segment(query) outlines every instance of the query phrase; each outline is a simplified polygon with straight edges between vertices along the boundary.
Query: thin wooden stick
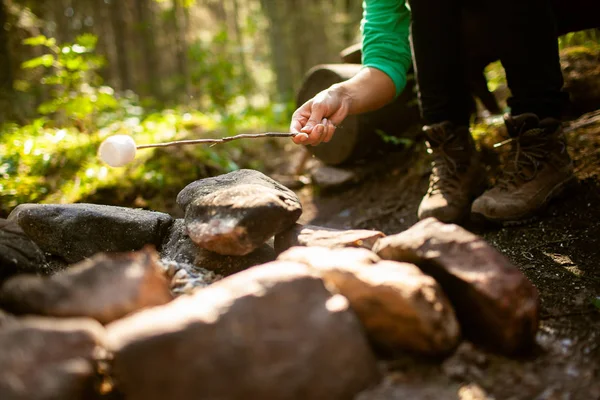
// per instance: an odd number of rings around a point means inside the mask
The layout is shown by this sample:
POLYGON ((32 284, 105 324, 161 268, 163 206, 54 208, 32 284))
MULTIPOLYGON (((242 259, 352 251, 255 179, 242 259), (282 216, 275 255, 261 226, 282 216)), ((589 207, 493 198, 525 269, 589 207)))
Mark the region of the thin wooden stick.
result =
POLYGON ((202 139, 184 140, 152 144, 138 145, 135 147, 138 149, 175 146, 193 144, 210 144, 214 145, 231 141, 242 139, 254 138, 293 137, 297 135, 295 133, 273 132, 266 132, 268 133, 254 134, 243 134, 215 139, 202 139))

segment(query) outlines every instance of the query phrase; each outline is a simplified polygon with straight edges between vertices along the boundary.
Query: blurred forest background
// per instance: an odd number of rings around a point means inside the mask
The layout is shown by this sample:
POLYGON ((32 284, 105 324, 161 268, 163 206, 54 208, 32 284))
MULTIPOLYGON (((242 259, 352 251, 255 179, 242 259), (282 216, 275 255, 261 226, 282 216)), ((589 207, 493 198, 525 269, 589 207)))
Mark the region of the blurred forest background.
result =
POLYGON ((52 202, 97 201, 163 209, 169 207, 159 199, 174 198, 173 194, 193 179, 242 167, 260 167, 259 143, 238 143, 211 149, 200 147, 178 149, 176 158, 171 151, 145 150, 132 166, 125 169, 111 169, 101 164, 95 156, 98 144, 109 135, 124 133, 133 135, 138 143, 274 129, 287 130, 295 92, 307 70, 318 63, 339 61, 339 50, 359 40, 359 23, 362 13, 361 0, 339 0, 327 2, 316 0, 275 1, 258 0, 1 0, 0 6, 0 59, 0 216, 5 215, 18 203, 43 201, 52 202))
MULTIPOLYGON (((316 64, 340 61, 339 51, 359 40, 359 25, 362 14, 361 0, 51 0, 0 0, 0 218, 21 202, 66 202, 87 201, 168 210, 177 192, 192 180, 242 167, 261 168, 267 151, 278 152, 277 144, 263 141, 244 141, 213 148, 199 146, 171 149, 144 150, 132 165, 122 169, 112 169, 100 163, 96 156, 97 147, 104 138, 117 133, 133 134, 138 144, 203 136, 212 137, 252 131, 286 130, 294 107, 294 95, 307 71, 316 64)), ((561 37, 561 47, 576 46, 597 49, 600 37, 597 30, 561 37)), ((501 67, 488 69, 489 86, 496 87, 502 84, 501 67)))

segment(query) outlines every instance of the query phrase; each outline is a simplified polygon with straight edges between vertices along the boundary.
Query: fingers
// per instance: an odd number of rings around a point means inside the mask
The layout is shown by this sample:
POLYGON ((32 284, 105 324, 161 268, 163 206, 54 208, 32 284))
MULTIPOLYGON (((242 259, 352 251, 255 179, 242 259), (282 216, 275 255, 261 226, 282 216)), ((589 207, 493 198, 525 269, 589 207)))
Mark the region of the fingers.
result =
POLYGON ((334 133, 335 133, 336 126, 330 121, 332 120, 327 120, 326 127, 326 134, 323 140, 325 143, 329 142, 332 138, 334 133))
MULTIPOLYGON (((311 145, 315 146, 323 142, 329 142, 333 136, 335 132, 336 127, 331 121, 324 117, 319 124, 316 124, 310 133, 301 132, 296 135, 293 139, 294 143, 299 144, 311 145)), ((297 131, 292 130, 293 134, 297 131)), ((297 127, 298 125, 294 126, 297 127)))
POLYGON ((290 132, 297 135, 291 138, 295 144, 300 144, 307 140, 309 136, 307 133, 300 132, 307 120, 306 118, 302 117, 297 118, 293 117, 290 127, 290 132))
POLYGON ((327 119, 323 118, 320 123, 317 124, 313 129, 310 135, 308 141, 304 144, 309 144, 313 146, 316 146, 321 143, 324 139, 326 135, 326 123, 327 119))
POLYGON ((295 144, 301 144, 306 141, 309 137, 308 133, 300 132, 306 125, 311 114, 311 109, 313 100, 311 99, 304 104, 294 112, 290 126, 290 133, 297 133, 292 139, 295 144))
POLYGON ((297 134, 293 138, 294 143, 314 146, 324 142, 329 142, 332 138, 336 129, 336 124, 340 124, 348 114, 349 106, 334 92, 326 89, 304 104, 294 113, 290 127, 290 131, 297 134))

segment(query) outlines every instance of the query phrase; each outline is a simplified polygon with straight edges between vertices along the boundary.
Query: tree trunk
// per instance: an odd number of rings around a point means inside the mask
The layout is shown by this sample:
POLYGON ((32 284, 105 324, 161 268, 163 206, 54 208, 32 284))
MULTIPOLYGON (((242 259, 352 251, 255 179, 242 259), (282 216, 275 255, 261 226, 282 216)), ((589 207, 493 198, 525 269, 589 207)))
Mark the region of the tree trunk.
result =
POLYGON ((141 45, 141 52, 142 56, 141 63, 145 79, 148 85, 151 96, 160 101, 163 101, 163 95, 160 78, 159 65, 160 67, 155 38, 155 28, 153 18, 153 11, 152 2, 148 0, 135 0, 136 15, 138 24, 137 35, 141 45))
POLYGON ((132 80, 130 72, 129 60, 128 58, 129 54, 127 42, 127 19, 125 13, 126 9, 122 0, 113 0, 111 3, 111 17, 113 28, 117 62, 120 84, 121 82, 120 89, 124 90, 128 90, 132 89, 132 80))
POLYGON ((289 48, 286 42, 287 35, 285 27, 287 18, 285 18, 284 2, 267 0, 261 0, 261 4, 269 21, 269 39, 271 47, 271 55, 272 65, 276 75, 276 85, 277 89, 276 98, 277 101, 286 101, 293 98, 293 76, 289 61, 290 59, 289 48))
POLYGON ((98 54, 106 58, 107 62, 100 74, 108 86, 119 88, 119 74, 117 65, 113 61, 117 58, 114 48, 115 42, 112 30, 109 6, 102 1, 91 1, 94 22, 93 29, 98 38, 97 49, 98 54))
POLYGON ((185 95, 185 101, 188 102, 191 92, 191 85, 188 67, 186 32, 187 32, 186 25, 186 11, 181 3, 181 0, 173 0, 173 17, 175 32, 175 39, 177 63, 178 72, 182 80, 182 88, 185 95))
POLYGON ((12 63, 12 59, 10 51, 9 38, 8 31, 5 29, 7 21, 7 12, 3 0, 0 0, 0 95, 3 96, 12 92, 13 84, 12 63))
POLYGON ((239 58, 239 62, 241 74, 245 83, 251 84, 251 77, 248 71, 246 58, 245 51, 245 46, 244 35, 241 28, 239 20, 240 16, 240 11, 239 0, 232 0, 233 16, 233 25, 236 37, 236 44, 239 58))

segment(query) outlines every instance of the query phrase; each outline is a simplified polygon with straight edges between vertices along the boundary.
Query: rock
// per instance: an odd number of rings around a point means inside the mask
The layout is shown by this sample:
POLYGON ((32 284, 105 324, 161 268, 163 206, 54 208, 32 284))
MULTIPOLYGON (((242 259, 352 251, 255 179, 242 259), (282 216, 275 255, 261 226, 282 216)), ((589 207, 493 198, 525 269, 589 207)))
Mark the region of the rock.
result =
POLYGON ((275 236, 275 252, 279 254, 288 249, 295 246, 305 246, 309 247, 314 246, 331 248, 346 247, 362 247, 370 250, 378 239, 385 236, 382 232, 366 230, 340 230, 309 225, 304 226, 297 223, 291 228, 275 236))
POLYGON ((93 398, 95 373, 94 360, 97 352, 104 347, 104 330, 98 322, 87 319, 70 319, 26 318, 0 327, 0 398, 8 400, 16 399, 39 400, 57 399, 64 400, 76 400, 93 398))
POLYGON ((162 259, 161 264, 163 265, 164 271, 168 279, 170 279, 170 289, 174 295, 191 294, 196 288, 203 288, 223 278, 223 276, 214 273, 203 268, 196 267, 190 264, 180 263, 170 260, 162 259))
POLYGON ((349 311, 347 300, 342 296, 329 294, 321 279, 315 276, 303 265, 278 262, 253 268, 222 280, 189 296, 183 296, 166 305, 143 311, 108 325, 109 347, 114 353, 113 373, 127 399, 133 400, 176 399, 351 399, 357 392, 377 382, 378 372, 374 358, 355 315, 349 311))
POLYGON ((537 290, 525 276, 504 256, 477 236, 456 225, 444 224, 432 218, 428 218, 399 234, 380 239, 374 247, 374 251, 384 259, 409 262, 416 264, 425 272, 433 276, 440 284, 452 302, 465 335, 475 342, 509 354, 530 350, 534 341, 539 322, 539 299, 537 290))
POLYGON ((318 270, 326 270, 333 265, 352 267, 362 267, 376 264, 381 261, 381 258, 371 251, 364 249, 342 248, 334 250, 322 247, 295 247, 279 255, 277 259, 281 261, 286 261, 304 264, 318 270))
POLYGON ((45 259, 44 254, 34 242, 26 236, 22 229, 14 222, 0 219, 0 281, 8 277, 17 273, 45 273, 45 259))
POLYGON ((136 253, 110 254, 99 254, 50 277, 20 276, 9 279, 0 289, 0 304, 5 310, 17 314, 33 314, 60 317, 89 317, 105 324, 146 307, 150 307, 165 304, 172 299, 168 282, 164 277, 157 263, 155 251, 147 249, 136 253))
POLYGON ((2 310, 0 310, 0 329, 1 329, 3 325, 13 322, 15 319, 15 317, 10 314, 7 313, 2 310))
POLYGON ((267 244, 264 244, 246 256, 232 256, 222 255, 205 250, 201 251, 195 261, 194 265, 212 271, 217 274, 227 276, 243 271, 251 267, 267 263, 276 260, 276 254, 272 247, 267 244))
POLYGON ((163 259, 174 261, 178 263, 191 264, 198 268, 208 270, 220 275, 228 276, 254 266, 270 262, 276 259, 276 255, 273 247, 268 244, 264 244, 245 256, 234 256, 222 255, 202 248, 195 244, 187 234, 184 219, 178 219, 174 223, 167 239, 163 245, 163 249, 161 255, 163 259))
POLYGON ((44 251, 63 258, 70 263, 78 262, 99 252, 118 252, 138 250, 148 244, 159 246, 163 238, 166 234, 172 222, 172 218, 167 214, 143 210, 91 204, 22 204, 15 208, 9 216, 9 220, 16 221, 26 234, 44 251))
POLYGON ((458 344, 460 337, 460 329, 452 307, 442 290, 433 278, 424 274, 416 265, 387 261, 382 261, 372 264, 367 251, 355 249, 333 250, 315 247, 307 248, 296 247, 282 254, 279 259, 290 261, 304 262, 323 278, 326 283, 348 299, 351 307, 362 323, 372 343, 382 350, 393 353, 410 352, 431 356, 445 355, 450 353, 458 344), (319 260, 311 264, 310 260, 319 260))
POLYGON ((339 189, 357 181, 359 179, 353 171, 322 165, 312 170, 312 182, 324 190, 330 190, 339 189))
POLYGON ((301 205, 297 197, 292 191, 261 173, 253 170, 239 170, 227 174, 196 181, 185 187, 178 195, 177 202, 185 212, 187 232, 193 241, 202 248, 224 255, 246 255, 259 247, 276 234, 288 228, 298 219, 302 212, 301 205))

